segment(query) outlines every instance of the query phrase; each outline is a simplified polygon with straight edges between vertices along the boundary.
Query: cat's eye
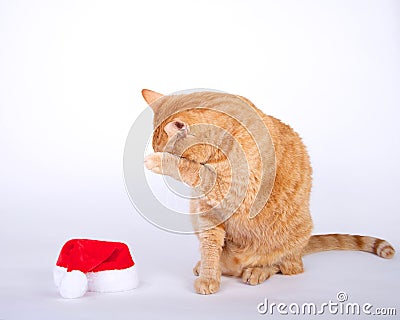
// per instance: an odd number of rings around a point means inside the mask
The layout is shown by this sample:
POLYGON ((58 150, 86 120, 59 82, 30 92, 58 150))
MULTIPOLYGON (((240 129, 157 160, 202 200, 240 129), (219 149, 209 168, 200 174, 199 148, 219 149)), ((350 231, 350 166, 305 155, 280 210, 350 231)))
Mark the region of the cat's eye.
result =
POLYGON ((185 136, 189 133, 188 126, 183 122, 176 119, 175 120, 167 124, 164 128, 164 130, 170 138, 176 134, 178 134, 181 136, 185 136))
POLYGON ((177 121, 175 121, 174 126, 175 124, 176 128, 180 130, 185 127, 184 123, 177 121))

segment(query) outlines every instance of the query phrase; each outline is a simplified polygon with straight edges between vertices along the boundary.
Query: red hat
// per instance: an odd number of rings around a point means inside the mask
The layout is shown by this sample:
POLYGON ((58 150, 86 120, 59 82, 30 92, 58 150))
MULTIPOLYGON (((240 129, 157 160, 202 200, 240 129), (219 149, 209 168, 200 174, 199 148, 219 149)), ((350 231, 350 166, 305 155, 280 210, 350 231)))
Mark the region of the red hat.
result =
POLYGON ((87 291, 100 292, 114 292, 130 290, 136 288, 138 284, 138 280, 136 268, 128 247, 125 243, 84 239, 73 239, 66 242, 62 248, 53 273, 56 285, 59 289, 61 296, 65 298, 77 298, 83 296, 87 291))

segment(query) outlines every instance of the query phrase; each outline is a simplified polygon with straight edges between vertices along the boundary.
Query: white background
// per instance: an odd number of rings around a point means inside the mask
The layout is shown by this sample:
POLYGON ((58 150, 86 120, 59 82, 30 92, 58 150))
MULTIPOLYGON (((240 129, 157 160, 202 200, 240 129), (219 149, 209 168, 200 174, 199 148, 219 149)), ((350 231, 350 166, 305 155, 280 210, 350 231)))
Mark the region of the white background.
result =
POLYGON ((305 274, 291 277, 276 276, 257 287, 246 286, 237 279, 223 278, 221 292, 210 297, 193 294, 191 268, 199 258, 196 237, 167 233, 152 226, 135 212, 125 192, 122 169, 123 148, 130 126, 145 107, 139 92, 143 87, 166 93, 189 88, 206 87, 246 96, 267 113, 283 120, 299 131, 309 149, 314 170, 312 209, 316 233, 336 232, 375 235, 389 240, 395 247, 400 248, 398 195, 400 178, 399 130, 400 84, 400 2, 387 0, 287 1, 10 1, 0 0, 0 319, 86 319, 201 318, 260 318, 255 307, 266 298, 273 302, 329 302, 340 290, 348 293, 350 302, 369 302, 378 307, 396 307, 399 315, 400 268, 398 256, 389 261, 361 252, 333 252, 316 254, 305 258, 305 274), (126 241, 134 253, 142 282, 139 288, 129 293, 101 295, 89 294, 81 299, 70 301, 61 299, 53 285, 51 271, 63 242, 74 236, 126 241))

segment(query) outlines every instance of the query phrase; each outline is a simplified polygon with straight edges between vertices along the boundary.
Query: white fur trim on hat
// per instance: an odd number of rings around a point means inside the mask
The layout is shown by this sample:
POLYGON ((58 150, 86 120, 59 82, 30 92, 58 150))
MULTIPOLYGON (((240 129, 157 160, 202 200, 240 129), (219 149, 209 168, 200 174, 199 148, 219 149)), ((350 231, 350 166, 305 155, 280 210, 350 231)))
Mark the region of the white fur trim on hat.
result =
MULTIPOLYGON (((136 267, 135 265, 129 268, 118 270, 110 270, 95 272, 88 272, 86 275, 79 271, 87 280, 87 291, 97 292, 115 292, 132 290, 138 286, 139 282, 136 267)), ((54 281, 56 285, 59 289, 61 295, 61 288, 64 284, 64 278, 69 274, 76 271, 67 272, 66 268, 55 266, 53 273, 54 281)), ((86 292, 86 289, 85 291, 81 296, 86 292)), ((65 296, 62 294, 63 298, 65 296)), ((65 295, 69 295, 68 293, 65 295)))
POLYGON ((95 272, 88 272, 87 275, 88 281, 89 291, 98 292, 113 292, 126 291, 131 290, 137 287, 139 282, 136 267, 135 265, 129 268, 118 270, 110 270, 95 272))

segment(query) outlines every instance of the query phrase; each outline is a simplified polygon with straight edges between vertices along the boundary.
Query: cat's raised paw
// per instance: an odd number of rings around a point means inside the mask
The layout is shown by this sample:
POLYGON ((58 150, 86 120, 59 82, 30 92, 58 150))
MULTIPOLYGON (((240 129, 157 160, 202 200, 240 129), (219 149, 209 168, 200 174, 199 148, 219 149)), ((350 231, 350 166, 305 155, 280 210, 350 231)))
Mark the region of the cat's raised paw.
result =
POLYGON ((147 169, 155 173, 160 174, 162 173, 162 161, 163 153, 161 152, 157 152, 146 156, 144 160, 144 163, 147 169))
POLYGON ((220 285, 220 281, 216 279, 212 278, 208 278, 200 277, 195 280, 194 285, 195 291, 200 294, 206 295, 214 293, 218 291, 219 291, 220 285))

